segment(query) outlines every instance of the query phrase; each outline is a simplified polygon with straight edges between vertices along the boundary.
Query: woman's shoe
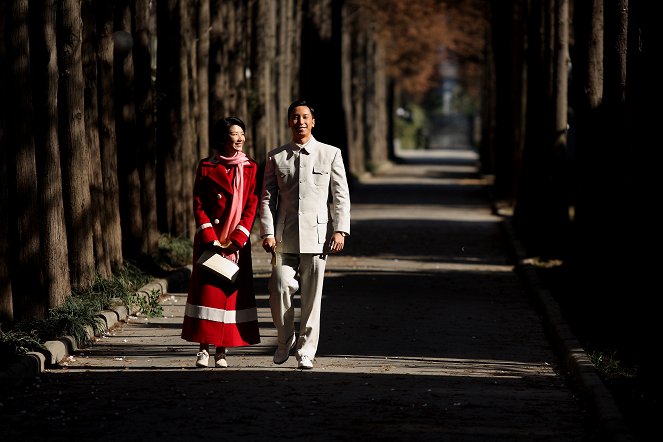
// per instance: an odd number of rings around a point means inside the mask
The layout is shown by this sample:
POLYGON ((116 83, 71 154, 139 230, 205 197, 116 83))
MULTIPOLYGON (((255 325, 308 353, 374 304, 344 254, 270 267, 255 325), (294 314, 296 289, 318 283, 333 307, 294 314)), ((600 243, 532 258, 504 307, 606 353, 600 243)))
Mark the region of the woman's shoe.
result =
POLYGON ((201 367, 208 367, 209 358, 209 354, 208 351, 203 349, 203 350, 199 351, 196 356, 197 356, 196 361, 196 366, 201 367))
POLYGON ((227 364, 226 358, 225 349, 221 352, 217 351, 215 355, 215 366, 218 367, 224 368, 228 367, 228 362, 227 364))

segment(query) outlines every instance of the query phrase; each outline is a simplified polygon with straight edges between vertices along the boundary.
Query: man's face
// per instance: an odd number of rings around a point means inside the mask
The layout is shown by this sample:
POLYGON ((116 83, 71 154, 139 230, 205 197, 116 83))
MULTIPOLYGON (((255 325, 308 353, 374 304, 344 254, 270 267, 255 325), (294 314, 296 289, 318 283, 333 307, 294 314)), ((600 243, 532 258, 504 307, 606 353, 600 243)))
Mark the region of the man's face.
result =
POLYGON ((310 137, 311 131, 315 124, 315 120, 310 110, 307 106, 298 106, 293 109, 289 117, 289 126, 291 129, 294 138, 300 140, 310 137))

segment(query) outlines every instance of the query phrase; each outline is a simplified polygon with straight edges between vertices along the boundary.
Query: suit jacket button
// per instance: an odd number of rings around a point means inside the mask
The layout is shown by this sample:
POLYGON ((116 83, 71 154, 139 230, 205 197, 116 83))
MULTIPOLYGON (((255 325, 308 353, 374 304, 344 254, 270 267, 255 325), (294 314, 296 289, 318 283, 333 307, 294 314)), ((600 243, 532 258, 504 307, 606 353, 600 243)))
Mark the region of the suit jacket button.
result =
POLYGON ((217 199, 222 199, 223 197, 223 195, 219 193, 218 195, 217 193, 217 199))
POLYGON ((214 224, 219 224, 220 222, 220 220, 218 219, 214 219, 214 224))

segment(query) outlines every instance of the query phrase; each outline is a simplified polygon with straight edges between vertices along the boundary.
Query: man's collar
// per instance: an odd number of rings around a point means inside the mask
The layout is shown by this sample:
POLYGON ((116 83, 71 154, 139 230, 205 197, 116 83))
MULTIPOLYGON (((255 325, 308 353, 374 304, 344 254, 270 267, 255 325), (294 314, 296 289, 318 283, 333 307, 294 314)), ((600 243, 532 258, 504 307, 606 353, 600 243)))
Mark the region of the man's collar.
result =
POLYGON ((311 151, 310 147, 312 142, 316 139, 312 137, 314 136, 312 134, 311 137, 306 143, 302 144, 297 143, 293 141, 293 144, 302 150, 302 152, 305 152, 310 153, 311 151))

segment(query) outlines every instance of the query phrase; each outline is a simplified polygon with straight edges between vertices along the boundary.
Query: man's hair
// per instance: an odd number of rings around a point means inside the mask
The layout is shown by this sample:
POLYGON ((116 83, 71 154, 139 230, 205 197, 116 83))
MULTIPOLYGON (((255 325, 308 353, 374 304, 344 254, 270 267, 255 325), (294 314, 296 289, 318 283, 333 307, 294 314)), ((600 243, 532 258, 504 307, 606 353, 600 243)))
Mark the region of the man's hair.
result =
POLYGON ((292 102, 288 108, 287 118, 290 119, 292 112, 296 107, 303 106, 307 107, 310 109, 311 115, 314 119, 315 117, 315 111, 314 109, 307 101, 303 100, 297 100, 293 102, 292 102))
POLYGON ((240 127, 244 131, 246 131, 245 124, 240 118, 233 116, 228 116, 230 117, 223 118, 216 121, 213 126, 211 135, 212 137, 212 147, 216 148, 227 140, 228 136, 228 130, 231 126, 236 125, 240 127))

